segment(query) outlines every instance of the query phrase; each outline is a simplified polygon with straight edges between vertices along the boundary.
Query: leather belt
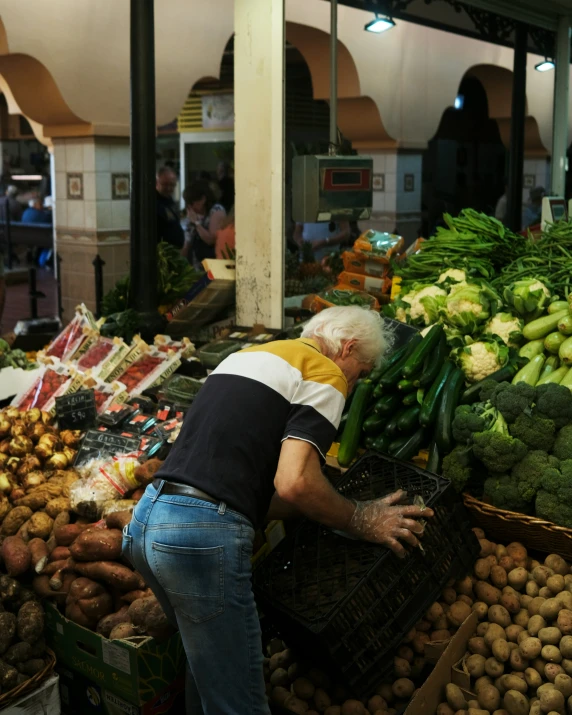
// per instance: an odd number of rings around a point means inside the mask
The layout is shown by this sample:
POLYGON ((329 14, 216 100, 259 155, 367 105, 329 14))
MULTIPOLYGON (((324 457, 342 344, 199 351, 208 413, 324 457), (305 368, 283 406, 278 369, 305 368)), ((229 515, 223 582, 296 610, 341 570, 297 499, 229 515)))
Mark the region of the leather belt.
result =
POLYGON ((217 500, 201 490, 191 486, 177 483, 172 483, 158 479, 154 479, 152 484, 156 491, 163 482, 161 493, 175 495, 180 495, 195 498, 214 504, 218 506, 222 501, 217 500))

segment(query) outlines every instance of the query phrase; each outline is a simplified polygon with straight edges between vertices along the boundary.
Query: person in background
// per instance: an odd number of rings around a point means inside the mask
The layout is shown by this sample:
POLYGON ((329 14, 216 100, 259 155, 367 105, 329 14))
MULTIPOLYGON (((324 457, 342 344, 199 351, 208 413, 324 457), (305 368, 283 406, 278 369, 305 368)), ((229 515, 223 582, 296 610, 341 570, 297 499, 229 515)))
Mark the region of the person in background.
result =
POLYGON ((311 243, 316 261, 319 261, 334 249, 350 242, 352 236, 351 227, 349 221, 339 221, 341 222, 307 223, 297 223, 294 230, 293 239, 300 248, 306 243, 311 243))
POLYGON ((499 220, 504 223, 506 223, 507 217, 507 200, 508 184, 509 183, 505 182, 505 190, 502 196, 498 200, 495 209, 494 216, 499 220))
POLYGON ((166 166, 159 169, 156 176, 157 206, 157 242, 164 241, 182 250, 185 244, 185 235, 179 219, 179 209, 177 203, 172 198, 178 182, 176 173, 169 167, 166 166))
POLYGON ((11 222, 16 222, 21 221, 23 210, 22 204, 18 201, 17 196, 20 190, 14 185, 9 185, 6 190, 4 198, 0 200, 0 219, 5 222, 6 218, 6 210, 8 210, 8 217, 11 222))
POLYGON ((199 180, 186 187, 183 193, 186 207, 186 218, 183 222, 185 242, 182 253, 196 268, 200 269, 202 260, 215 257, 215 245, 218 231, 222 228, 226 213, 224 207, 218 203, 208 182, 203 180, 199 180))
POLYGON ((52 213, 43 209, 43 203, 40 197, 34 197, 28 202, 28 206, 24 211, 21 219, 22 223, 51 224, 52 222, 52 213))
POLYGON ((232 168, 227 162, 221 161, 217 167, 217 178, 221 193, 220 202, 228 213, 234 207, 235 189, 235 185, 232 176, 232 168))
POLYGON ((541 220, 542 208, 542 200, 546 193, 544 187, 533 187, 529 193, 529 200, 523 210, 523 229, 539 224, 541 220))
POLYGON ((236 235, 235 228, 235 220, 234 209, 233 207, 223 222, 221 229, 217 231, 215 249, 215 257, 218 259, 227 259, 234 255, 235 247, 235 239, 236 235))
POLYGON ((260 624, 251 584, 254 531, 269 520, 303 516, 363 540, 384 545, 403 558, 407 555, 404 544, 416 548, 424 530, 418 519, 433 517, 433 510, 402 504, 405 494, 401 490, 380 499, 357 501, 347 499, 334 489, 321 470, 341 420, 344 404, 359 378, 366 376, 384 355, 391 340, 378 313, 355 306, 326 308, 308 322, 299 340, 281 340, 243 350, 227 357, 209 376, 186 414, 180 433, 167 458, 135 507, 133 518, 123 533, 123 554, 143 576, 161 604, 170 622, 179 628, 187 658, 186 711, 195 715, 270 715, 264 682, 260 624))

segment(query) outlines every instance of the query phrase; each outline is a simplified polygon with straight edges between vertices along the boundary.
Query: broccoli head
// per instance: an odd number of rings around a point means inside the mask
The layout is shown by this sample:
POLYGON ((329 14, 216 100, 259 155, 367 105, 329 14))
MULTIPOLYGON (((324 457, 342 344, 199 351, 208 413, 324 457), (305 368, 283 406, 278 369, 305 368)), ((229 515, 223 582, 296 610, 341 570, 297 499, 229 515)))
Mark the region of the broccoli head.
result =
POLYGON ((561 460, 572 460, 572 423, 561 428, 558 433, 555 440, 552 451, 554 455, 561 460))
POLYGON ((547 383, 536 388, 536 402, 535 413, 539 415, 554 420, 557 430, 572 422, 572 393, 568 387, 554 383, 547 383))
POLYGON ((491 397, 496 393, 499 384, 496 380, 492 379, 485 379, 480 383, 481 387, 479 393, 481 403, 482 402, 487 402, 491 401, 491 397))
POLYGON ((464 446, 457 446, 449 454, 444 457, 442 467, 442 476, 450 481, 454 489, 458 492, 462 492, 471 478, 472 474, 471 463, 472 465, 472 448, 464 446))
POLYGON ((495 431, 476 433, 473 437, 473 448, 475 457, 479 459, 489 472, 498 473, 504 473, 508 471, 524 458, 528 451, 527 446, 520 440, 512 437, 507 433, 495 431))
POLYGON ((513 422, 526 410, 531 408, 535 399, 535 388, 523 382, 519 382, 515 385, 505 382, 497 384, 495 388, 485 390, 489 400, 493 406, 497 408, 509 424, 513 422))
POLYGON ((541 518, 567 528, 572 528, 572 504, 569 502, 564 502, 556 495, 544 490, 540 490, 537 495, 535 505, 535 511, 537 516, 541 518))
POLYGON ((513 468, 511 474, 517 481, 520 494, 525 501, 530 502, 534 499, 541 486, 543 479, 548 479, 553 476, 554 471, 558 472, 560 464, 559 460, 542 450, 532 450, 521 459, 513 468))
MULTIPOLYGON (((547 451, 551 451, 555 440, 555 426, 554 421, 540 416, 536 414, 532 415, 527 412, 522 412, 510 426, 509 430, 512 437, 520 439, 528 448, 533 450, 540 449, 547 451)), ((572 456, 572 434, 570 441, 570 453, 572 456)))
POLYGON ((489 403, 483 403, 479 402, 471 405, 462 405, 456 408, 455 415, 452 425, 453 435, 455 441, 461 444, 470 444, 475 434, 490 431, 495 431, 508 434, 507 424, 501 414, 489 403))
POLYGON ((504 475, 492 476, 487 479, 484 484, 484 498, 495 507, 521 513, 526 513, 530 510, 530 506, 521 496, 518 487, 518 482, 512 475, 504 475))

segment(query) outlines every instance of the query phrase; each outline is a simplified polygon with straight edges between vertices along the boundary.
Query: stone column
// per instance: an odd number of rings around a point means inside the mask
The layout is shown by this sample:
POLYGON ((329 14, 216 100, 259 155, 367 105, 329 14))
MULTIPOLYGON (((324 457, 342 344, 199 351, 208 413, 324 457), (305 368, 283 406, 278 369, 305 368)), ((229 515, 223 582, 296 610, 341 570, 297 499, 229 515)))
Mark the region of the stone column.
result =
POLYGON ((95 309, 95 275, 92 263, 97 254, 104 260, 103 283, 104 293, 111 289, 117 280, 127 274, 129 269, 129 195, 130 151, 128 138, 86 137, 54 139, 56 249, 61 258, 61 284, 63 320, 69 321, 77 304, 83 301, 91 310, 95 309))
POLYGON ((380 231, 395 232, 404 236, 408 244, 416 239, 421 225, 422 163, 422 155, 417 152, 393 150, 370 150, 364 149, 359 152, 373 157, 374 186, 372 215, 368 223, 364 221, 359 224, 361 229, 372 228, 380 231))

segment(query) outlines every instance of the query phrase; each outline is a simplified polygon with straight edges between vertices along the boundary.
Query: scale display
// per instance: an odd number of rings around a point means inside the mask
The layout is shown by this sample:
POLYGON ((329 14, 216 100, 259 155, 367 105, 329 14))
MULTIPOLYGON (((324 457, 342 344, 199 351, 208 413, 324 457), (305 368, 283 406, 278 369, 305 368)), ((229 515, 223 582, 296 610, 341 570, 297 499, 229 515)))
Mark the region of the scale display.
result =
POLYGON ((373 159, 359 156, 344 156, 314 155, 294 157, 293 164, 292 216, 295 222, 304 223, 327 222, 334 220, 344 220, 353 221, 370 218, 372 205, 372 187, 373 159))
POLYGON ((568 214, 566 201, 561 197, 549 197, 545 196, 542 201, 542 209, 541 228, 543 231, 546 225, 568 218, 568 214))

